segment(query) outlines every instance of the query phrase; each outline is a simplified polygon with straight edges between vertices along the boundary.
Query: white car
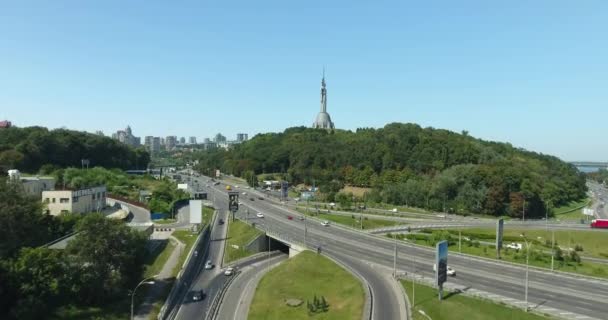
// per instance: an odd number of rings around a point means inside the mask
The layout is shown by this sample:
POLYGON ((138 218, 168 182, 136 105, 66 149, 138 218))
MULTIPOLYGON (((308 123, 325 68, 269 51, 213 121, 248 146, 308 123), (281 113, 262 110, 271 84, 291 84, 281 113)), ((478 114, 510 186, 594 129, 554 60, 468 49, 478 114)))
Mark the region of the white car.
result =
POLYGON ((521 250, 523 248, 522 244, 518 243, 511 243, 506 245, 506 248, 517 250, 521 250))
POLYGON ((213 269, 214 266, 213 265, 211 261, 212 260, 208 260, 205 265, 205 269, 208 270, 213 269))
POLYGON ((230 276, 234 274, 234 269, 233 267, 229 267, 224 271, 224 275, 226 276, 230 276))
POLYGON ((259 212, 255 215, 259 218, 264 218, 264 214, 260 212, 259 212))
MULTIPOLYGON (((456 276, 456 272, 455 269, 454 269, 448 265, 447 268, 446 272, 448 276, 456 276)), ((436 271, 436 264, 434 264, 433 267, 433 271, 436 271)))
POLYGON ((243 192, 242 195, 247 195, 247 192, 243 192))
POLYGON ((329 226, 330 222, 329 224, 329 221, 323 221, 321 224, 324 226, 329 226))
POLYGON ((335 205, 335 203, 331 202, 333 203, 329 203, 329 206, 334 207, 335 205))
POLYGON ((394 213, 398 212, 397 208, 393 208, 392 211, 394 213))

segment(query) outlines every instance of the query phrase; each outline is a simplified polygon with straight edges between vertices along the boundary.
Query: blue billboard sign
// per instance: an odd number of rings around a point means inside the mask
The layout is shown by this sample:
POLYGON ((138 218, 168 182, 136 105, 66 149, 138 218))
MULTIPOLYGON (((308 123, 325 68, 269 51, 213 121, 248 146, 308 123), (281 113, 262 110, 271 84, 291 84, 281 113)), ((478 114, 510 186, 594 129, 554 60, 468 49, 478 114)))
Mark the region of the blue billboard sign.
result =
POLYGON ((443 283, 445 283, 447 279, 447 273, 448 245, 448 241, 444 241, 439 242, 436 246, 436 250, 435 273, 436 285, 440 288, 442 287, 443 283))

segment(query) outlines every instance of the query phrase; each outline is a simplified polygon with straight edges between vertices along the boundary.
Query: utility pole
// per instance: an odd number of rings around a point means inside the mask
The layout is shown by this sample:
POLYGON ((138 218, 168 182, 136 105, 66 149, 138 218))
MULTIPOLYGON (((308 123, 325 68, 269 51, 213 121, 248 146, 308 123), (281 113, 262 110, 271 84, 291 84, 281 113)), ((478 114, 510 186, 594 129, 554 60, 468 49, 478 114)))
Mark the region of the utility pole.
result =
POLYGON ((304 244, 306 248, 307 246, 307 220, 305 214, 304 216, 304 244))
POLYGON ((396 234, 393 234, 394 240, 394 255, 393 272, 393 277, 396 278, 397 276, 396 268, 397 258, 397 241, 396 234))
POLYGON ((554 271, 554 260, 555 252, 554 248, 555 244, 555 238, 554 236, 555 230, 556 229, 552 228, 552 248, 551 265, 551 271, 554 271))
POLYGON ((270 230, 269 226, 267 230, 268 244, 268 271, 270 271, 270 263, 271 265, 270 258, 271 243, 271 239, 270 236, 268 232, 270 230))
POLYGON ((519 235, 523 238, 526 244, 526 265, 525 286, 525 304, 526 308, 525 309, 527 313, 529 309, 528 306, 528 295, 529 275, 529 259, 530 245, 525 236, 525 234, 523 234, 519 235))
POLYGON ((523 202, 522 209, 523 222, 525 222, 525 204, 526 200, 524 196, 523 202))
POLYGON ((459 251, 461 254, 461 231, 459 228, 459 251))
POLYGON ((415 257, 412 253, 412 309, 415 305, 415 257))
POLYGON ((360 229, 363 230, 363 214, 361 211, 360 218, 360 229))

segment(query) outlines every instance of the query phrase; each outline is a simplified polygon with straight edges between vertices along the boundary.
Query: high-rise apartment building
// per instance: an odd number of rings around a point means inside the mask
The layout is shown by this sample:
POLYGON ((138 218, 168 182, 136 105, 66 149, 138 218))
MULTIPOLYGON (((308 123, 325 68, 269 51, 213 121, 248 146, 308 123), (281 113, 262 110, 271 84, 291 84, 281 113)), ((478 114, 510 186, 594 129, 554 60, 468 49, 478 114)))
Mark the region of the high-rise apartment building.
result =
POLYGON ((243 142, 248 140, 248 134, 244 133, 237 133, 237 137, 236 141, 239 142, 243 142))
POLYGON ((190 137, 189 138, 189 144, 197 144, 197 142, 196 137, 192 136, 190 137))
POLYGON ((165 140, 165 146, 167 151, 169 151, 174 150, 177 144, 177 137, 175 136, 167 136, 165 140))
POLYGON ((154 137, 153 136, 151 145, 150 150, 151 153, 156 153, 160 152, 161 146, 161 138, 159 137, 154 137))
POLYGON ((140 137, 135 137, 132 133, 130 126, 126 126, 128 127, 124 130, 119 130, 115 133, 112 134, 112 138, 121 142, 122 143, 135 147, 139 146, 141 143, 141 141, 140 137))

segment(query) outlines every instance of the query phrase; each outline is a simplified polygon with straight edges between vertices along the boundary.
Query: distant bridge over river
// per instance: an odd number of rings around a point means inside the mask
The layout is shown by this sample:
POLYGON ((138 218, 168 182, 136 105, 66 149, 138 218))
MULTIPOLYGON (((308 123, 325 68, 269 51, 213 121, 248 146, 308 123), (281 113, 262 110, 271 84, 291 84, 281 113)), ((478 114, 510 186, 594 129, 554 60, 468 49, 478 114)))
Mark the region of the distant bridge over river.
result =
POLYGON ((570 163, 579 168, 599 168, 608 169, 608 162, 601 162, 581 161, 577 161, 575 162, 570 162, 570 163))

